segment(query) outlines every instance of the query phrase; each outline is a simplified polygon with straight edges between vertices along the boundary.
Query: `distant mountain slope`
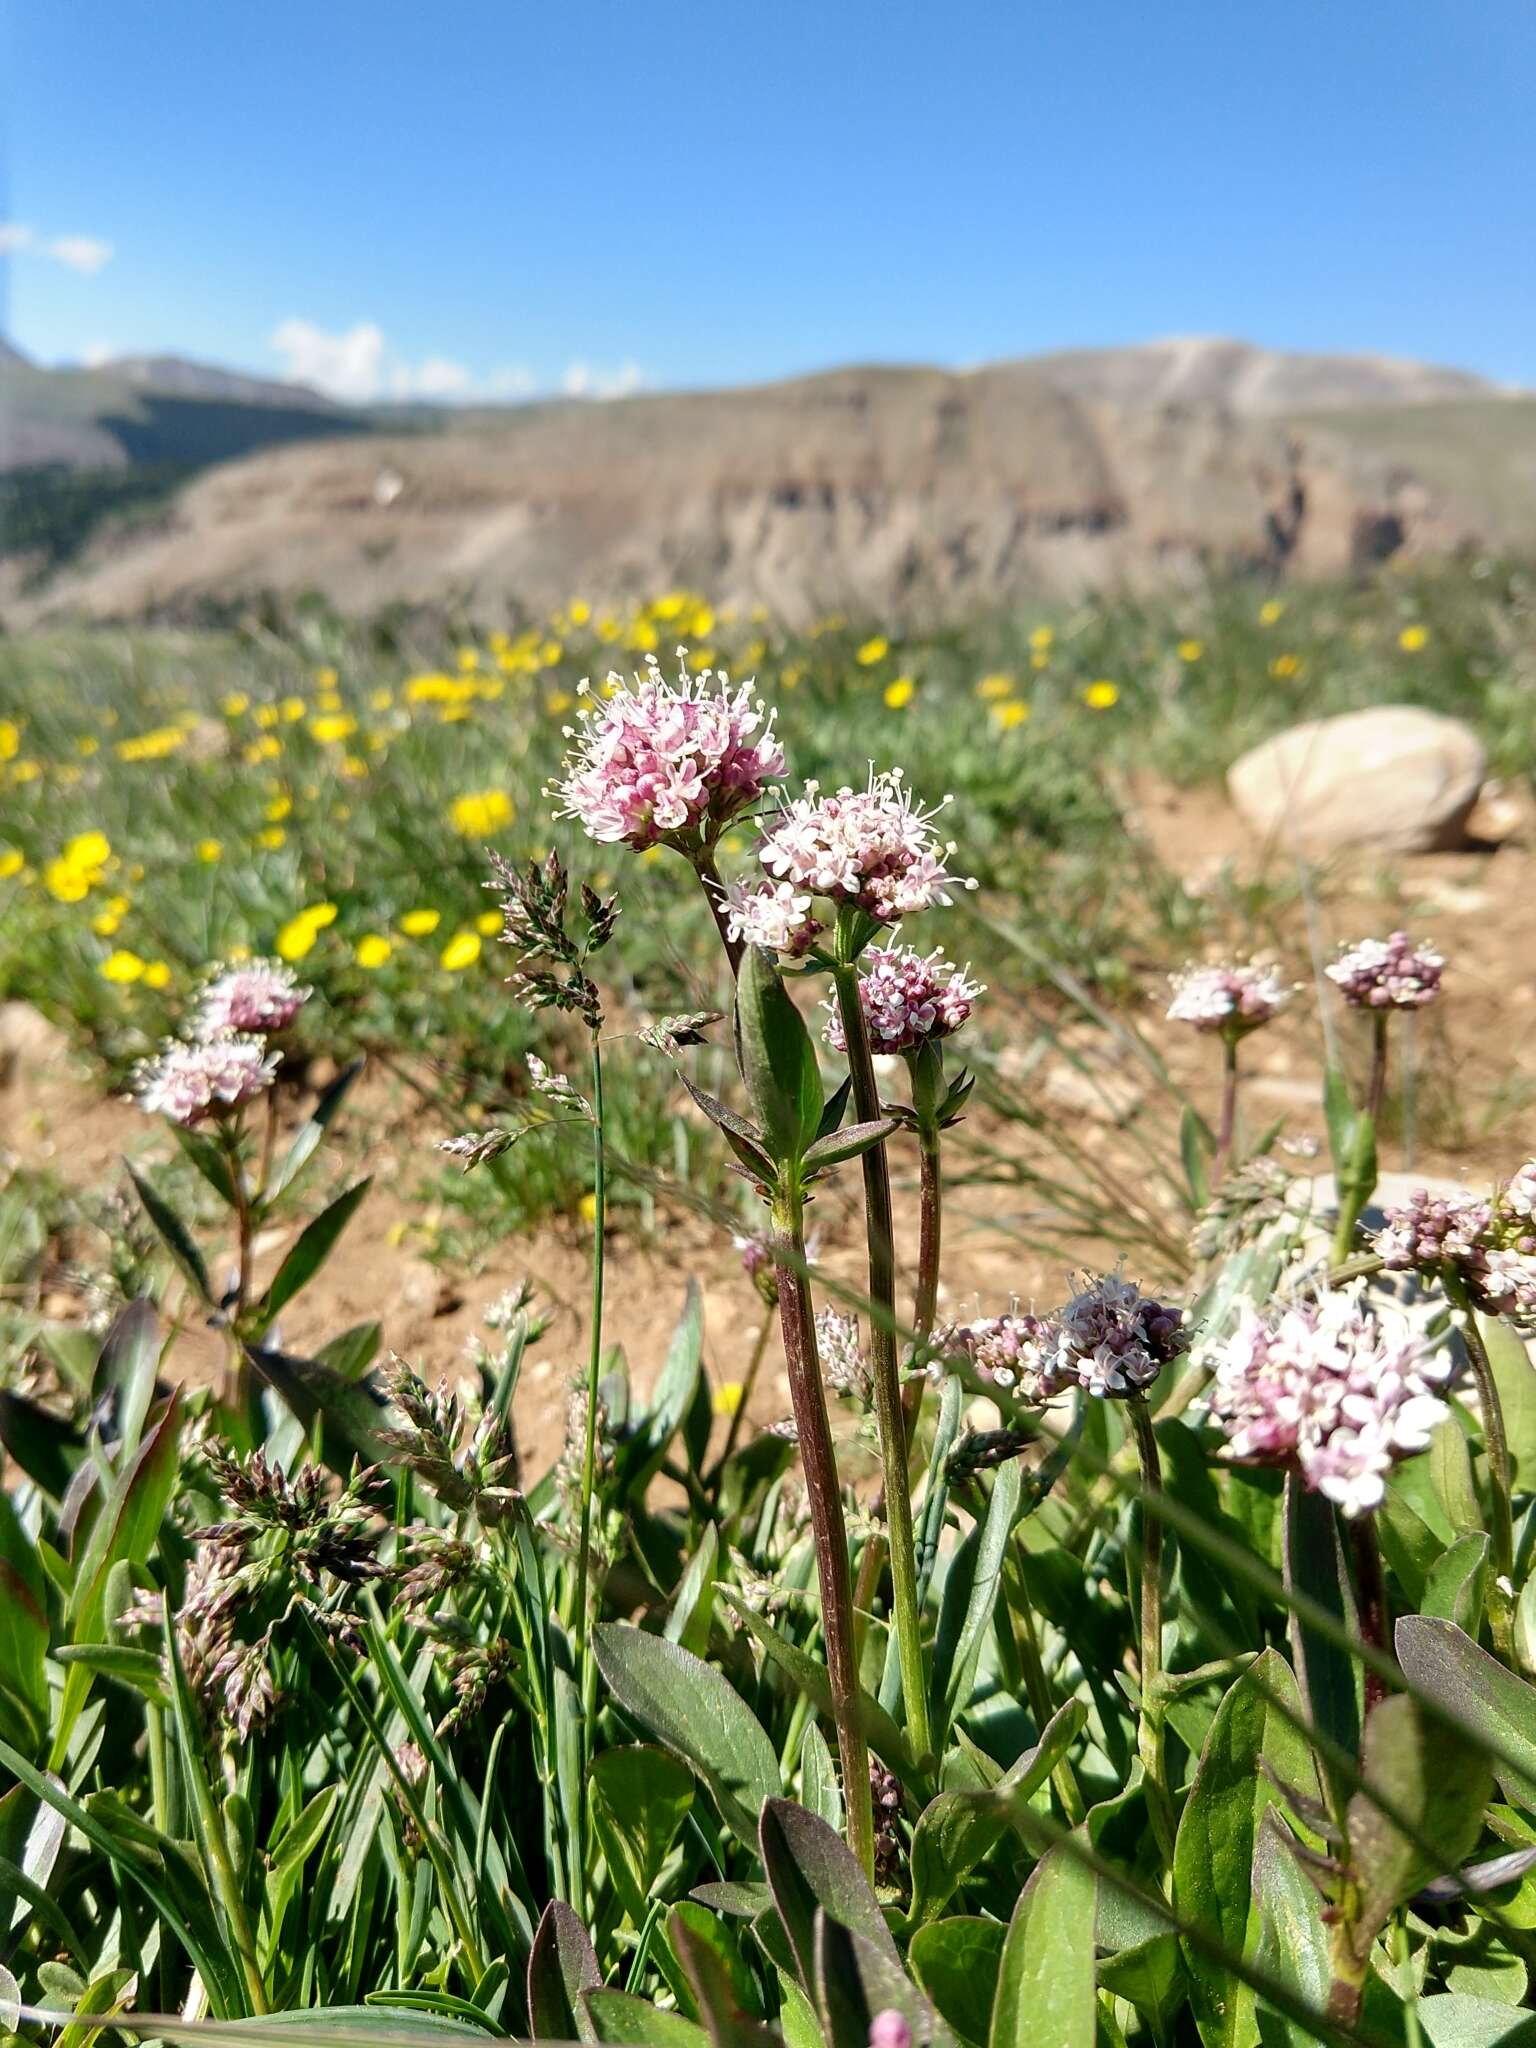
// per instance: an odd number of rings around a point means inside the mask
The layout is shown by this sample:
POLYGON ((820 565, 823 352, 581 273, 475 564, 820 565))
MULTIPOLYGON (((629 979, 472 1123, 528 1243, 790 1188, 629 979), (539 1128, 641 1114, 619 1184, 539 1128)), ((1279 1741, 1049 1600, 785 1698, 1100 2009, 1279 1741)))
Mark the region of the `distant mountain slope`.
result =
POLYGON ((1421 405, 1461 399, 1496 399, 1497 387, 1474 373, 1374 355, 1285 352, 1220 338, 1175 338, 1128 347, 1057 352, 1031 359, 1030 366, 1076 394, 1134 407, 1217 406, 1245 416, 1272 417, 1314 411, 1421 405))
POLYGON ((250 594, 318 590, 347 611, 451 598, 487 611, 584 595, 615 604, 680 581, 796 618, 833 607, 897 617, 991 605, 1026 591, 1195 577, 1216 566, 1259 566, 1284 575, 1334 571, 1394 554, 1536 540, 1536 399, 1504 398, 1472 376, 1365 358, 1295 358, 1223 341, 1073 353, 956 374, 933 368, 850 368, 761 387, 396 417, 304 407, 283 390, 272 407, 134 388, 118 375, 114 411, 91 411, 85 373, 52 393, 58 430, 112 434, 123 455, 172 431, 184 451, 250 430, 257 453, 213 467, 154 508, 154 523, 105 531, 80 560, 6 610, 17 620, 51 610, 126 616, 250 594))
POLYGON ((284 411, 307 410, 345 419, 352 409, 307 386, 285 381, 262 378, 170 355, 141 355, 114 358, 99 367, 104 374, 141 389, 164 395, 242 405, 272 407, 284 411))

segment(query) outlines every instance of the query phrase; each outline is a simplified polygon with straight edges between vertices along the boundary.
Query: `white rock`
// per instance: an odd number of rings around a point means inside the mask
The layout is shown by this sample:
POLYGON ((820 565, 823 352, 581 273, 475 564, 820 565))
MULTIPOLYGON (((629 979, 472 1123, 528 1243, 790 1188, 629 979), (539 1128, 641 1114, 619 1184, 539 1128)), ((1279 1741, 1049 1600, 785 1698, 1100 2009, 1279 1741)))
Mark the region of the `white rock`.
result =
POLYGON ((1321 852, 1354 846, 1397 852, 1442 851, 1466 844, 1466 821, 1477 800, 1486 772, 1486 754, 1474 733, 1461 722, 1412 706, 1382 706, 1296 726, 1244 754, 1228 773, 1228 788, 1237 810, 1254 831, 1298 849, 1321 852))

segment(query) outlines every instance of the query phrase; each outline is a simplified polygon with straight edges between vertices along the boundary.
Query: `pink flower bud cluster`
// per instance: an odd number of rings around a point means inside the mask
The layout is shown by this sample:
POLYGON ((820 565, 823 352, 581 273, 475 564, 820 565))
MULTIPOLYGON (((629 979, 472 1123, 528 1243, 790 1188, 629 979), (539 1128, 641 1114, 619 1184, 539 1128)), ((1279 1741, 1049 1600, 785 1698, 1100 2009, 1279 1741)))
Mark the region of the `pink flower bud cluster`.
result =
POLYGON ((1045 1385, 1041 1345, 1049 1334, 1049 1325, 1033 1314, 1019 1313, 1016 1303, 1006 1314, 977 1318, 966 1324, 951 1324, 936 1332, 932 1343, 943 1356, 930 1367, 930 1377, 942 1378, 945 1360, 963 1360, 983 1386, 1011 1399, 1037 1403, 1061 1390, 1056 1384, 1045 1385))
POLYGON ((759 858, 769 874, 807 894, 857 906, 879 922, 888 923, 937 904, 951 903, 950 889, 975 885, 949 874, 945 864, 955 851, 953 843, 939 841, 932 824, 938 810, 924 810, 904 785, 901 771, 871 772, 866 790, 845 788, 823 797, 816 782, 807 783, 804 795, 787 804, 763 838, 759 858))
POLYGON ((299 984, 292 970, 281 961, 258 959, 218 968, 204 990, 195 1022, 199 1036, 207 1037, 227 1031, 269 1034, 285 1029, 311 994, 310 989, 299 984))
POLYGON ((1377 1235, 1373 1246, 1388 1270, 1432 1272, 1448 1265, 1454 1268, 1475 1307, 1521 1320, 1536 1317, 1536 1161, 1529 1161, 1488 1202, 1466 1194, 1433 1197, 1426 1189, 1414 1190, 1405 1206, 1387 1210, 1385 1227, 1377 1235))
POLYGON ((1089 1394, 1123 1398, 1144 1391, 1188 1344, 1182 1311, 1150 1296, 1116 1272, 1089 1281, 1052 1319, 1048 1339, 1042 1350, 1042 1378, 1054 1390, 1076 1379, 1089 1394))
POLYGON ((574 817, 594 840, 642 849, 661 842, 693 847, 716 835, 727 822, 760 797, 768 781, 784 771, 784 755, 772 731, 772 718, 748 682, 733 690, 725 673, 708 670, 690 676, 680 649, 678 681, 668 682, 653 655, 632 688, 610 675, 607 699, 595 699, 584 681, 580 727, 566 729, 575 746, 566 763, 567 774, 551 791, 562 800, 556 815, 574 817))
POLYGON ((1248 963, 1189 968, 1170 978, 1174 997, 1166 1013, 1169 1020, 1188 1024, 1203 1032, 1243 1034, 1270 1021, 1288 1003, 1291 993, 1275 969, 1248 963))
POLYGON ((1427 944, 1417 945, 1401 930, 1385 940, 1367 938, 1346 951, 1324 971, 1338 987, 1346 1003, 1352 1007, 1377 1010, 1422 1008, 1435 1000, 1440 991, 1444 957, 1427 944))
POLYGON ((819 1310, 815 1320, 818 1355, 825 1380, 835 1392, 859 1405, 867 1407, 872 1404, 874 1387, 872 1366, 861 1344, 857 1318, 829 1306, 819 1310))
POLYGON ((1236 1461, 1286 1466, 1352 1517, 1379 1507, 1393 1463, 1427 1447, 1431 1432, 1450 1412, 1437 1391, 1452 1363, 1398 1310, 1368 1306, 1358 1286, 1288 1307, 1267 1321, 1246 1305, 1236 1328, 1217 1354, 1210 1412, 1236 1461))
POLYGON ((141 1063, 135 1074, 135 1097, 140 1107, 150 1114, 162 1114, 187 1127, 207 1117, 235 1109, 264 1092, 271 1085, 280 1057, 255 1034, 223 1032, 210 1037, 188 1041, 167 1041, 159 1054, 141 1063))
MULTIPOLYGON (((873 1053, 893 1055, 913 1050, 922 1044, 946 1038, 966 1023, 983 987, 968 980, 966 971, 958 968, 937 949, 925 957, 909 947, 872 948, 864 954, 857 988, 873 1053)), ((840 1053, 847 1050, 842 1021, 835 1002, 828 1002, 827 1044, 840 1053)))

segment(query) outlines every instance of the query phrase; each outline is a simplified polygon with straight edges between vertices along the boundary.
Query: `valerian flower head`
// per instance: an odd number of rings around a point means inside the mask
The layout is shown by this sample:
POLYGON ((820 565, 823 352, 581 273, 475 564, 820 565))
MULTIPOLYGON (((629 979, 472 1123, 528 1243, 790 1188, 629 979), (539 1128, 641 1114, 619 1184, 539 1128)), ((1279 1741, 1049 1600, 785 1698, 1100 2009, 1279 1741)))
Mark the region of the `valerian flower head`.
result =
POLYGON ((258 959, 216 968, 200 999, 196 1019, 197 1035, 207 1037, 230 1031, 261 1034, 276 1033, 290 1024, 312 991, 299 983, 291 968, 278 960, 258 959))
POLYGON ((733 1245, 738 1255, 742 1269, 768 1307, 776 1307, 779 1297, 776 1268, 770 1243, 763 1234, 733 1234, 733 1245))
POLYGON ((1186 968, 1170 978, 1173 997, 1166 1014, 1170 1021, 1186 1023, 1203 1032, 1240 1036, 1267 1023, 1286 1005, 1292 993, 1274 968, 1249 963, 1186 968))
POLYGON ((140 1063, 134 1075, 134 1097, 145 1113, 162 1114, 187 1127, 207 1117, 226 1114, 260 1095, 271 1085, 281 1056, 256 1035, 223 1031, 215 1036, 191 1041, 166 1041, 159 1054, 140 1063))
POLYGON ((574 742, 565 777, 551 789, 561 800, 557 815, 576 818, 592 839, 644 849, 661 842, 692 852, 713 842, 731 820, 760 798, 767 783, 784 770, 784 756, 772 730, 772 720, 750 682, 733 689, 725 673, 708 670, 690 676, 681 649, 677 682, 666 680, 653 654, 631 687, 610 674, 606 696, 595 696, 584 680, 579 726, 566 731, 574 742))
POLYGON ((1474 1305, 1488 1313, 1524 1321, 1536 1316, 1536 1160, 1527 1163, 1487 1201, 1460 1191, 1439 1197, 1422 1188, 1413 1191, 1406 1206, 1386 1210, 1385 1228, 1376 1236, 1374 1247, 1388 1270, 1433 1273, 1452 1267, 1474 1305))
POLYGON ((1404 931, 1397 931, 1386 940, 1368 938, 1346 950, 1324 970, 1351 1007, 1374 1010, 1422 1008, 1435 1000, 1440 991, 1445 958, 1427 944, 1415 944, 1404 931))
MULTIPOLYGON (((968 971, 955 966, 937 949, 925 956, 908 947, 870 948, 862 957, 858 988, 871 1050, 876 1055, 902 1054, 950 1036, 967 1022, 984 988, 968 979, 968 971)), ((837 1003, 829 1001, 825 1040, 835 1051, 844 1052, 847 1046, 837 1003)))
POLYGON ((1076 1380, 1092 1395, 1122 1398, 1145 1392, 1166 1365, 1187 1348, 1188 1336, 1181 1311, 1147 1295, 1116 1272, 1090 1280, 1051 1319, 1041 1346, 1041 1386, 1054 1392, 1076 1380))
POLYGON ((731 884, 725 892, 725 911, 729 938, 744 945, 760 947, 773 953, 799 957, 806 953, 826 927, 812 912, 812 896, 787 882, 763 882, 755 885, 731 884))
POLYGON ((815 1320, 817 1350, 824 1378, 833 1391, 858 1406, 869 1408, 873 1403, 874 1381, 871 1363, 861 1344, 857 1318, 830 1306, 819 1311, 815 1320))
POLYGON ((942 1378, 947 1363, 964 1362, 985 1393, 1032 1402, 1042 1401, 1061 1389, 1045 1372, 1042 1347, 1051 1333, 1049 1323, 1032 1314, 1021 1313, 1015 1303, 1006 1313, 946 1326, 934 1333, 933 1348, 940 1355, 929 1368, 930 1377, 942 1378))
POLYGON ((1358 1285, 1286 1307, 1266 1320, 1245 1304, 1234 1332, 1217 1351, 1210 1412, 1236 1461, 1295 1469, 1309 1489, 1323 1494, 1351 1518, 1380 1506, 1392 1464, 1427 1447, 1432 1430, 1450 1413, 1437 1390, 1449 1374, 1451 1362, 1399 1309, 1367 1304, 1358 1285))
POLYGON ((907 914, 952 901, 950 889, 975 885, 948 872, 946 863, 956 850, 952 842, 940 842, 932 822, 951 798, 929 811, 917 803, 898 768, 877 774, 871 769, 867 787, 859 792, 848 786, 823 797, 816 782, 807 783, 804 794, 786 805, 765 833, 758 856, 768 873, 804 894, 856 906, 878 923, 895 923, 907 914))

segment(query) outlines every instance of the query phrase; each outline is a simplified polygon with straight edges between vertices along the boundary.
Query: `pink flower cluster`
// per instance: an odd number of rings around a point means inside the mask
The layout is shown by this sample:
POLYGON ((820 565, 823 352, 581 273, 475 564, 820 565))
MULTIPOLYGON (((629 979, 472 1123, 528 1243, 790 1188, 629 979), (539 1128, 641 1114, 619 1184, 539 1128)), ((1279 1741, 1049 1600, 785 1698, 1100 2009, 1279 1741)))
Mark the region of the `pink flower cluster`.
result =
POLYGON ((760 797, 768 781, 784 771, 784 755, 772 731, 772 718, 747 683, 732 691, 726 673, 707 670, 690 676, 680 650, 678 680, 667 682, 653 655, 631 689, 611 675, 607 700, 596 700, 584 681, 580 728, 567 729, 575 743, 564 778, 551 791, 563 800, 556 815, 575 817, 594 840, 642 849, 661 842, 694 847, 715 834, 727 822, 760 797))
POLYGON ((298 983, 291 969, 277 960, 258 959, 217 969, 205 989, 198 1010, 196 1024, 199 1035, 206 1037, 227 1031, 269 1034, 286 1028, 312 992, 298 983))
POLYGON ((158 1055, 140 1064, 135 1075, 135 1097, 140 1107, 150 1114, 163 1114, 188 1127, 208 1116, 236 1109, 270 1087, 280 1058, 258 1035, 225 1031, 209 1037, 185 1041, 167 1041, 158 1055))
POLYGON ((1431 1432, 1450 1412, 1436 1390, 1449 1374, 1451 1361, 1398 1311, 1367 1306, 1357 1286, 1288 1307, 1267 1322, 1249 1305, 1216 1357, 1210 1412, 1236 1460, 1296 1469, 1309 1489, 1320 1492, 1352 1517, 1380 1506, 1392 1464, 1427 1447, 1431 1432))
POLYGON ((1142 1391, 1188 1346, 1183 1312, 1146 1295, 1116 1272, 1088 1281, 1065 1306, 1044 1318, 1018 1312, 1016 1305, 1006 1314, 948 1327, 935 1335, 934 1346, 948 1359, 965 1361, 982 1384, 1027 1402, 1048 1401, 1074 1385, 1098 1397, 1126 1397, 1142 1391))
MULTIPOLYGON (((872 1051, 876 1054, 901 1054, 928 1042, 944 1039, 964 1025, 984 988, 968 980, 966 971, 958 968, 937 949, 925 956, 908 947, 870 948, 864 955, 857 987, 872 1051)), ((835 1002, 828 1002, 829 1019, 825 1031, 826 1042, 839 1053, 847 1050, 842 1021, 835 1002)))
POLYGON ((1202 1031, 1241 1035, 1270 1021, 1289 1001, 1291 992, 1274 968, 1249 963, 1189 968, 1170 978, 1174 997, 1166 1013, 1169 1020, 1186 1023, 1202 1031))
POLYGON ((790 882, 771 883, 766 881, 756 885, 733 884, 726 892, 726 917, 729 936, 740 943, 795 957, 803 955, 826 927, 812 915, 810 894, 796 890, 790 882))
POLYGON ((956 849, 938 839, 932 824, 938 810, 924 810, 905 786, 899 768, 877 774, 871 770, 866 790, 843 789, 823 797, 816 782, 806 784, 805 794, 786 805, 763 839, 759 856, 766 871, 799 892, 857 906, 880 923, 893 923, 908 914, 951 901, 950 888, 975 886, 948 873, 945 864, 956 849))
POLYGON ((1377 1235, 1373 1246, 1389 1271, 1431 1271, 1449 1265, 1455 1269, 1474 1305, 1488 1312, 1524 1319, 1536 1317, 1536 1161, 1529 1161, 1488 1202, 1464 1193, 1433 1197, 1426 1189, 1414 1190, 1405 1206, 1387 1210, 1385 1226, 1377 1235))
POLYGON ((867 1407, 872 1404, 874 1384, 871 1364, 861 1345, 857 1318, 828 1305, 817 1313, 815 1320, 818 1355, 825 1381, 835 1392, 858 1405, 867 1407))
POLYGON ((1019 1313, 1016 1302, 1007 1313, 947 1326, 935 1333, 933 1343, 942 1356, 930 1369, 930 1377, 942 1378, 945 1360, 964 1361, 984 1388, 1027 1401, 1041 1401, 1060 1389, 1042 1385, 1042 1344, 1049 1333, 1047 1324, 1032 1314, 1019 1313))
POLYGON ((1445 958, 1427 944, 1415 945, 1406 933, 1398 930, 1385 940, 1369 938, 1344 951, 1325 971, 1350 1006, 1363 1009, 1422 1008, 1435 1000, 1439 993, 1445 958))

